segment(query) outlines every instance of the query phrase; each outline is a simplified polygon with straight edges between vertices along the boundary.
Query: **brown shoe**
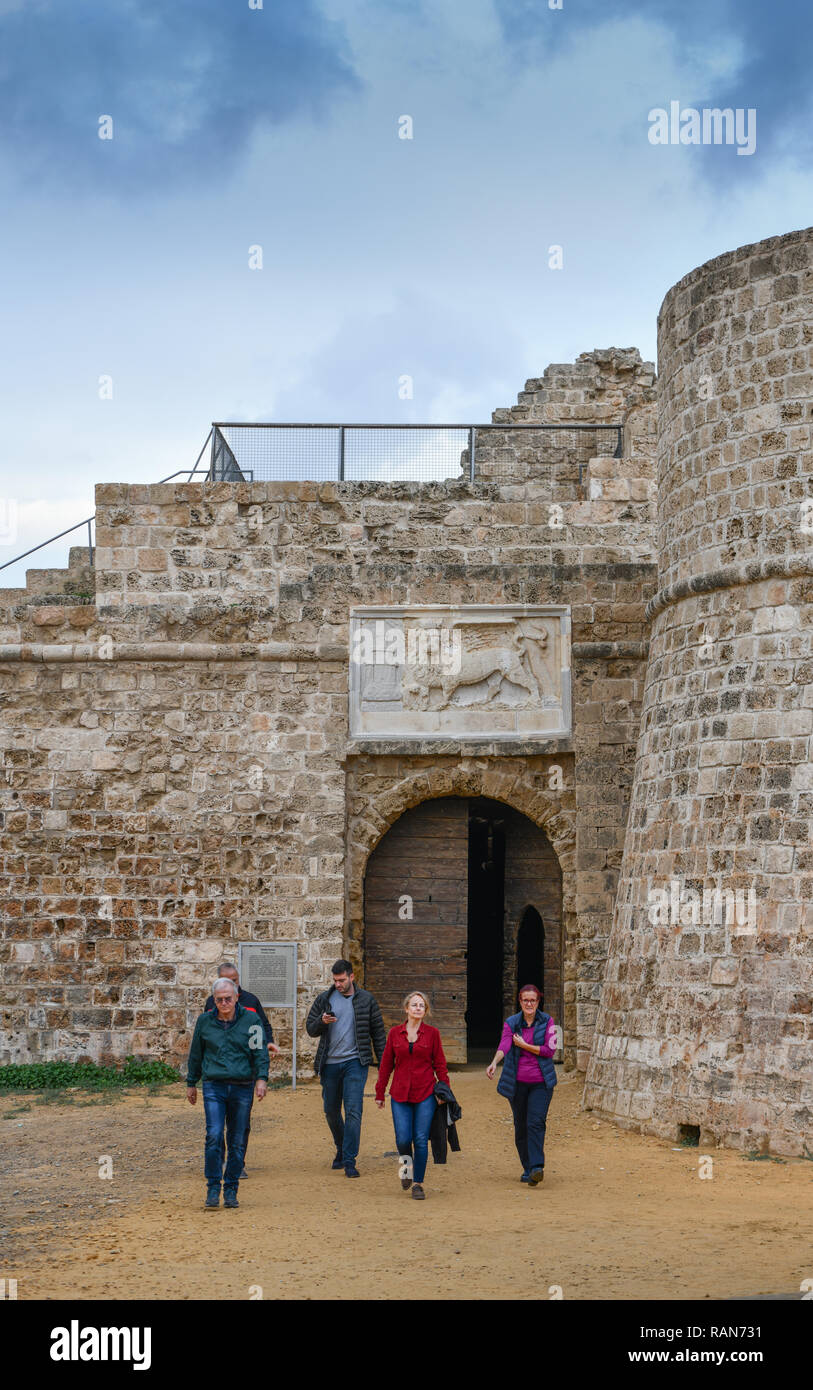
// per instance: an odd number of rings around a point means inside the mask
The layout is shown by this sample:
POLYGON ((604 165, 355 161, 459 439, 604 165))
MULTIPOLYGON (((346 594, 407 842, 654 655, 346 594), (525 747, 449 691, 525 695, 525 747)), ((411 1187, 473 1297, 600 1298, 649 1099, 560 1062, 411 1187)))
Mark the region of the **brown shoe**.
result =
POLYGON ((401 1178, 401 1184, 402 1188, 406 1191, 412 1187, 413 1181, 411 1178, 401 1178))
POLYGON ((415 1182, 412 1188, 412 1198, 421 1200, 425 1198, 425 1195, 422 1184, 415 1182))
POLYGON ((544 1177, 544 1168, 534 1168, 529 1175, 529 1185, 537 1185, 543 1181, 544 1177))

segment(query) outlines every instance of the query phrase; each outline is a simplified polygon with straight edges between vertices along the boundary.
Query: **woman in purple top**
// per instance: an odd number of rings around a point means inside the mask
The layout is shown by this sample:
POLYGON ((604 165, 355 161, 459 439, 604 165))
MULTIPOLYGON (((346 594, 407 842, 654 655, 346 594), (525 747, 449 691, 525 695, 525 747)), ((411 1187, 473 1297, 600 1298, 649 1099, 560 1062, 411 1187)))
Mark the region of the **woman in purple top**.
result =
POLYGON ((556 1028, 551 1017, 541 1010, 542 994, 536 985, 528 984, 519 990, 520 1013, 509 1016, 504 1025, 501 1041, 487 1072, 488 1078, 493 1079, 499 1062, 505 1059, 497 1092, 509 1099, 513 1113, 516 1148, 523 1166, 522 1181, 534 1186, 541 1182, 544 1176, 544 1144, 547 1113, 557 1079, 552 1059, 556 1049, 556 1028))

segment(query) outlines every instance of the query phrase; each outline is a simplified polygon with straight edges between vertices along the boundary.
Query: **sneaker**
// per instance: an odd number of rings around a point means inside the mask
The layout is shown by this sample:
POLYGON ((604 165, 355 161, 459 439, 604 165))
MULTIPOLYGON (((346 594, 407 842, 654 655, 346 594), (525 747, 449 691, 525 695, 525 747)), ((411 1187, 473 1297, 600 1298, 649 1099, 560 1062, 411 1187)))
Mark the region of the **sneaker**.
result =
POLYGON ((530 1183, 530 1175, 528 1172, 524 1172, 521 1177, 520 1181, 524 1183, 530 1183))
POLYGON ((231 1189, 229 1190, 224 1190, 224 1198, 223 1202, 224 1208, 239 1208, 239 1203, 237 1197, 237 1189, 231 1189))
POLYGON ((344 1169, 344 1161, 341 1153, 338 1150, 332 1163, 332 1169, 337 1171, 344 1169))
POLYGON ((220 1205, 220 1184, 213 1184, 208 1187, 205 1203, 205 1209, 217 1209, 220 1205))
POLYGON ((405 1178, 401 1178, 401 1185, 404 1190, 408 1190, 412 1187, 413 1183, 412 1178, 403 1177, 405 1178))
POLYGON ((421 1200, 425 1199, 425 1195, 422 1184, 416 1182, 413 1186, 412 1191, 412 1198, 421 1200))
POLYGON ((536 1168, 531 1171, 528 1181, 532 1185, 537 1185, 543 1181, 544 1175, 544 1168, 536 1168))
POLYGON ((344 1164, 345 1172, 345 1176, 349 1178, 357 1178, 361 1176, 354 1161, 344 1164))

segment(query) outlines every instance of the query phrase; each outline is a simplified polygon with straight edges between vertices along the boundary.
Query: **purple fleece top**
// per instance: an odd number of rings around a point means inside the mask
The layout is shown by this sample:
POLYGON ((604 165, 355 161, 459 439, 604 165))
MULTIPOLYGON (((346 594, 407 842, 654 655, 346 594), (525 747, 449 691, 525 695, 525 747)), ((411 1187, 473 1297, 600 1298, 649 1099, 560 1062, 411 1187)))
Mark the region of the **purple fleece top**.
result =
MULTIPOLYGON (((533 1084, 542 1080, 537 1054, 518 1049, 519 1055, 517 1074, 517 1081, 533 1084)), ((540 1056, 552 1057, 556 1049, 556 1026, 551 1018, 547 1026, 544 1043, 540 1056)), ((506 1021, 499 1047, 505 1057, 514 1045, 512 1031, 506 1021)), ((533 1043, 534 1025, 521 1028, 521 1035, 526 1043, 533 1043)))

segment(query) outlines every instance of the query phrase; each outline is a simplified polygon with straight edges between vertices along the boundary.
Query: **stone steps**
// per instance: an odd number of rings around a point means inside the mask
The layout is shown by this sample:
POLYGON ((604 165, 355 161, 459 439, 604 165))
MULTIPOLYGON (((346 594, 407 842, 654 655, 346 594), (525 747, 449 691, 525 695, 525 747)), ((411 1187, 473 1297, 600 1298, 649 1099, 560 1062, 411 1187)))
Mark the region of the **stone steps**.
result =
POLYGON ((73 599, 75 604, 88 604, 95 596, 96 583, 95 568, 88 563, 88 550, 86 546, 70 547, 68 568, 30 569, 26 571, 26 588, 0 588, 0 607, 13 607, 31 601, 40 603, 45 599, 58 600, 63 607, 73 599))

